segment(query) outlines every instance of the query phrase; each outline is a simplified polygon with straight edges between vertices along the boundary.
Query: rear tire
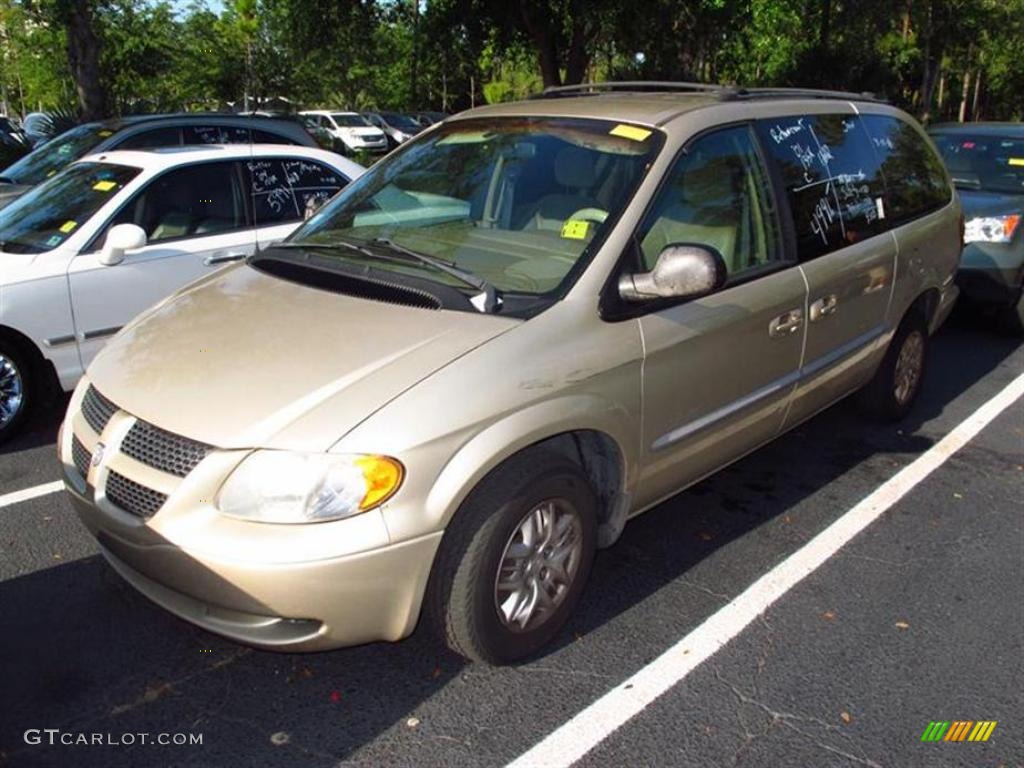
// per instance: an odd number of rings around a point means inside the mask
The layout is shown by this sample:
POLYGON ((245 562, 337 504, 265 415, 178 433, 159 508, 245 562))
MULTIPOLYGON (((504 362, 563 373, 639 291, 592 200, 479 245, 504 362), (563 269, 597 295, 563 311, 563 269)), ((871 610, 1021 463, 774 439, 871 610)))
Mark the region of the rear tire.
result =
POLYGON ((463 503, 445 533, 428 588, 426 611, 436 633, 453 651, 471 660, 497 664, 514 662, 534 654, 557 634, 576 607, 590 571, 596 546, 597 499, 586 476, 576 464, 561 455, 545 450, 532 450, 515 457, 485 478, 463 503))
POLYGON ((6 339, 0 339, 0 444, 13 437, 22 426, 34 400, 34 385, 30 361, 19 348, 6 339))
POLYGON ((921 386, 925 373, 928 354, 929 333, 926 321, 920 314, 913 312, 906 316, 897 330, 875 375, 860 393, 860 406, 867 416, 880 421, 898 421, 905 417, 912 407, 921 386))

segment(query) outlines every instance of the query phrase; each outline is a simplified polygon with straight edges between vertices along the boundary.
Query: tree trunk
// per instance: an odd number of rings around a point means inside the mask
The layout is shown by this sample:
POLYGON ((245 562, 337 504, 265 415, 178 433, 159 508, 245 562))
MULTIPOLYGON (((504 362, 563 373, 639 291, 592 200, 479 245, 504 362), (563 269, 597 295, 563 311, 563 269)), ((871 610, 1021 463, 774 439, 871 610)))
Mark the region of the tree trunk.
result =
POLYGON ((823 0, 822 5, 821 17, 819 31, 819 47, 823 53, 828 53, 831 24, 831 0, 823 0))
POLYGON ((942 69, 940 64, 940 74, 938 86, 937 103, 937 109, 940 119, 944 117, 945 113, 945 103, 947 79, 947 72, 942 69))
POLYGON ((590 55, 587 25, 583 14, 574 15, 570 43, 566 59, 566 71, 565 84, 577 84, 583 82, 589 62, 590 55))
POLYGON ((961 123, 965 122, 967 117, 968 101, 970 85, 970 70, 965 68, 962 81, 961 100, 958 115, 958 121, 961 123))
POLYGON ((980 112, 980 95, 982 83, 982 69, 979 62, 978 70, 977 68, 975 75, 974 92, 971 111, 972 119, 976 121, 981 119, 980 112))
POLYGON ((107 96, 101 77, 99 62, 99 51, 100 45, 93 24, 92 13, 88 0, 71 0, 68 7, 67 24, 67 46, 69 67, 74 81, 83 119, 87 121, 101 119, 107 116, 107 96))

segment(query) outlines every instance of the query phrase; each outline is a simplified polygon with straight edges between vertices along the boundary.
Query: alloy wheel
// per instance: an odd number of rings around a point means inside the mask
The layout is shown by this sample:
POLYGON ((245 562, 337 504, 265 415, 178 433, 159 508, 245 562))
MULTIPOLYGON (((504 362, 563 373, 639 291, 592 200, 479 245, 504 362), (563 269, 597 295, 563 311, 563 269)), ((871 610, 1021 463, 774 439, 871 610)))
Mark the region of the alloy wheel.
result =
POLYGON ((498 567, 494 591, 495 606, 502 623, 513 632, 520 633, 534 630, 552 617, 568 595, 579 570, 583 549, 583 530, 579 512, 565 499, 549 499, 535 506, 518 524, 507 542, 498 567))

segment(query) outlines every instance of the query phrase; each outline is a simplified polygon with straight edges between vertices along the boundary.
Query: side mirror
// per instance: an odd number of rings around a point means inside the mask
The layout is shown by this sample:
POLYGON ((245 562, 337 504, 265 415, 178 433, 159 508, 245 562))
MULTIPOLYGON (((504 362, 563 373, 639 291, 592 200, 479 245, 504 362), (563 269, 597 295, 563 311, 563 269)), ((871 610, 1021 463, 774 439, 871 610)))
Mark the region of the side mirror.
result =
POLYGON ((619 279, 619 293, 624 300, 636 302, 659 298, 688 298, 708 294, 721 287, 726 282, 727 272, 723 256, 715 249, 702 245, 677 243, 667 245, 661 252, 652 271, 644 273, 626 274, 619 279))
POLYGON ((146 245, 147 239, 145 231, 136 224, 119 224, 111 228, 108 233, 103 247, 99 256, 100 263, 109 266, 116 265, 123 261, 126 251, 140 248, 146 245))

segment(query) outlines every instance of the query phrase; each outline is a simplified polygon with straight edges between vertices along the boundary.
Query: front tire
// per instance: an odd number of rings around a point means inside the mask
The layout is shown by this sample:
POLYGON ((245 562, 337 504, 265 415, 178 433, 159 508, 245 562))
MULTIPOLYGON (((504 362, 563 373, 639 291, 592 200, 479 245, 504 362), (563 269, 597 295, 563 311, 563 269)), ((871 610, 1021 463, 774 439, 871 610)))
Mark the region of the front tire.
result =
POLYGON ((431 578, 426 607, 434 629, 452 650, 470 659, 495 664, 511 663, 532 655, 552 639, 564 625, 580 599, 596 550, 597 500, 587 477, 576 464, 561 455, 545 450, 532 450, 513 458, 486 478, 461 506, 445 534, 431 578))
POLYGON ((0 339, 0 445, 12 437, 23 424, 33 399, 33 384, 30 363, 17 347, 8 341, 0 339))
POLYGON ((861 409, 870 417, 882 421, 899 421, 908 414, 921 387, 927 362, 929 337, 927 323, 921 315, 913 312, 906 316, 896 332, 874 377, 863 389, 860 396, 861 409))

